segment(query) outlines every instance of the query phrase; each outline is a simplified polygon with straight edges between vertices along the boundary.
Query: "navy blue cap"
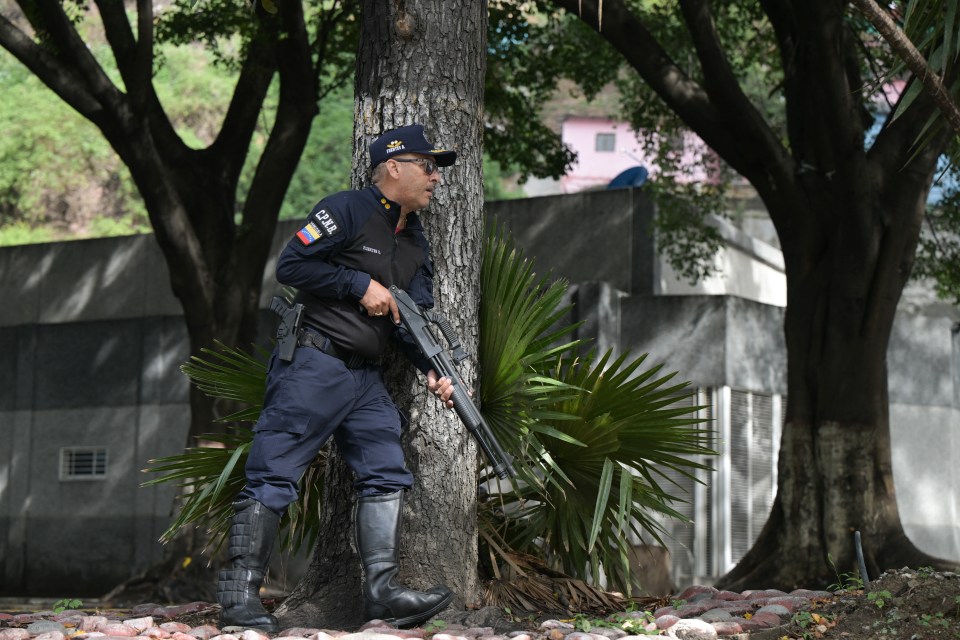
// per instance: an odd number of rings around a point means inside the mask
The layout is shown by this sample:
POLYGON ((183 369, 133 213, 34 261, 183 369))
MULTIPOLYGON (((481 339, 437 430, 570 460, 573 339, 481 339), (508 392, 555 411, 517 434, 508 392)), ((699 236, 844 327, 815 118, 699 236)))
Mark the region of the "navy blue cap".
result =
POLYGON ((447 149, 438 149, 425 139, 423 125, 413 124, 385 132, 370 145, 371 167, 375 167, 394 155, 404 153, 414 153, 433 156, 436 160, 437 165, 444 167, 454 164, 457 155, 455 151, 447 149))

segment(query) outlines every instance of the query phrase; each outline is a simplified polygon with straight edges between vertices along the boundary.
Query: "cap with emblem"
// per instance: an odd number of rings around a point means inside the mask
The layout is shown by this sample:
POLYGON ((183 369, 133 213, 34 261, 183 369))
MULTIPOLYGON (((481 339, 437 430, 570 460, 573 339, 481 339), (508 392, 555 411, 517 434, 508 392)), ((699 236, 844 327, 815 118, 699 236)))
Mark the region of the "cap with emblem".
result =
POLYGON ((395 155, 403 153, 414 153, 433 156, 438 166, 449 166, 455 163, 457 153, 448 149, 437 149, 425 138, 423 125, 413 124, 388 131, 375 140, 370 146, 371 167, 375 167, 395 155))

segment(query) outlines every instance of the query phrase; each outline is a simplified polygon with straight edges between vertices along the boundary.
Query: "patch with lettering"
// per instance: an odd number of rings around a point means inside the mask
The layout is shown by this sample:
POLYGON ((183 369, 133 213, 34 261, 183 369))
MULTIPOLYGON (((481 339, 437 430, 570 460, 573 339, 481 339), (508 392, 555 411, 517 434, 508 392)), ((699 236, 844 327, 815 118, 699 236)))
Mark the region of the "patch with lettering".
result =
POLYGON ((380 255, 382 253, 379 249, 363 245, 362 250, 372 253, 380 255))
POLYGON ((324 234, 328 237, 335 235, 340 232, 340 228, 337 222, 331 214, 324 209, 321 210, 312 215, 314 224, 323 230, 324 234))

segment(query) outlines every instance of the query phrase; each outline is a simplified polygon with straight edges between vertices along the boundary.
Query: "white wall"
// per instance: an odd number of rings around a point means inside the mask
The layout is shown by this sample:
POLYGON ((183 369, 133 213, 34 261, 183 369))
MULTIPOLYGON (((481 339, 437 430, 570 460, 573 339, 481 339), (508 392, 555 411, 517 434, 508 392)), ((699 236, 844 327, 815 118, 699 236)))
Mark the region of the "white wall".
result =
POLYGON ((716 274, 692 284, 678 274, 663 256, 658 256, 656 263, 656 295, 731 295, 779 307, 786 307, 786 280, 782 255, 780 251, 770 245, 750 237, 723 220, 713 217, 712 224, 720 233, 724 241, 723 247, 714 257, 712 267, 716 274))

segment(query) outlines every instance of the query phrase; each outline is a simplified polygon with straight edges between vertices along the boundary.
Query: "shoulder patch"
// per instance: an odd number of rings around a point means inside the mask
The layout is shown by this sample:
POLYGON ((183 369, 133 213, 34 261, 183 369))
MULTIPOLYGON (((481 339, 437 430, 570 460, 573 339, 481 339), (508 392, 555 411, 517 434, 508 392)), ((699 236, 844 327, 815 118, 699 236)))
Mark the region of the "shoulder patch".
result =
POLYGON ((340 232, 340 228, 337 222, 331 214, 324 209, 322 209, 314 214, 313 215, 313 223, 322 229, 325 235, 328 237, 335 235, 340 232))
POLYGON ((308 246, 323 236, 323 234, 317 226, 312 222, 310 222, 300 230, 296 235, 297 237, 304 246, 308 246))
POLYGON ((296 236, 304 246, 308 246, 325 237, 331 237, 342 231, 335 218, 326 209, 322 209, 311 215, 308 222, 301 230, 297 232, 296 236))

